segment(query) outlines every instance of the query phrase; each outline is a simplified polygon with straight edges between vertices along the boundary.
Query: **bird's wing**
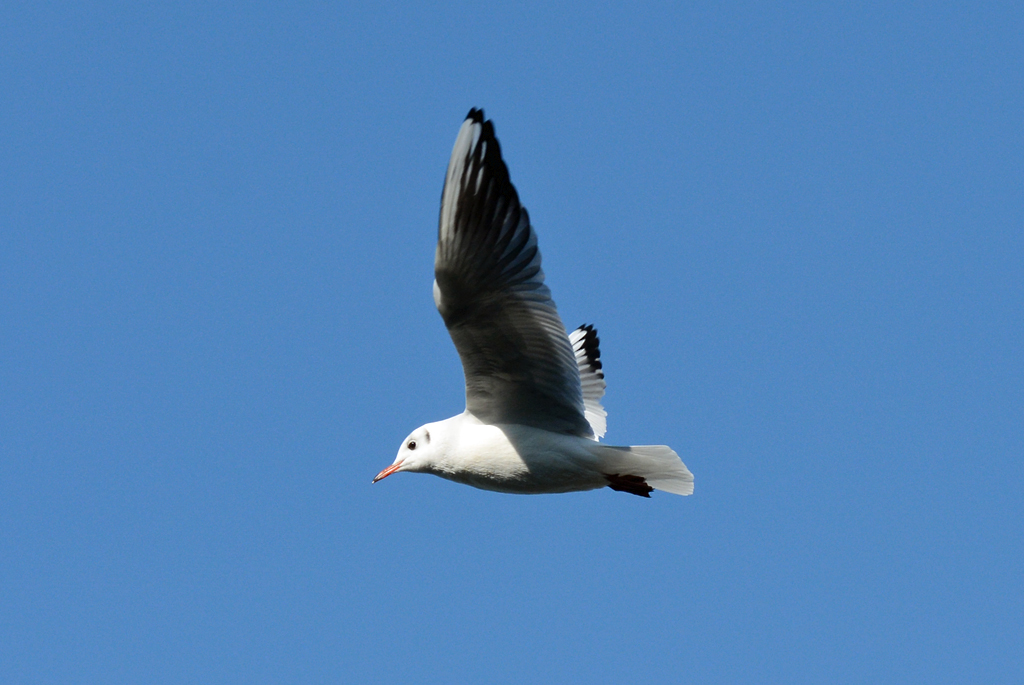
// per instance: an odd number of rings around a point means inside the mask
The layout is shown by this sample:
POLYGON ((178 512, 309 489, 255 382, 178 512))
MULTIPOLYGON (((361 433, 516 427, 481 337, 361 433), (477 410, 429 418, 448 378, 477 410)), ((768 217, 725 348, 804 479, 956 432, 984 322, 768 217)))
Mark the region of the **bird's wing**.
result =
POLYGON ((523 424, 563 433, 594 437, 587 420, 575 354, 544 279, 536 235, 512 185, 491 121, 484 121, 482 110, 472 109, 460 129, 449 164, 442 196, 435 266, 434 299, 461 358, 466 380, 466 409, 483 422, 523 424))
POLYGON ((574 351, 580 377, 586 418, 589 423, 596 439, 603 437, 606 431, 607 413, 600 402, 605 393, 606 384, 600 359, 599 342, 596 329, 590 325, 582 325, 568 335, 574 351))

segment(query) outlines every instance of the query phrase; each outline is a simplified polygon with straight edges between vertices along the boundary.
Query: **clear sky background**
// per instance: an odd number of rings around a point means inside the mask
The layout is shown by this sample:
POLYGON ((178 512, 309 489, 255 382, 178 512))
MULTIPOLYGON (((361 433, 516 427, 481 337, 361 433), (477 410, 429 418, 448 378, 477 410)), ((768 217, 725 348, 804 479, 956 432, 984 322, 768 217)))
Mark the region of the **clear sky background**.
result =
POLYGON ((1024 20, 1020 3, 520 4, 175 3, 4 3, 0 9, 0 683, 180 683, 1019 682, 1024 680, 1024 20), (485 492, 411 473, 370 485, 413 428, 463 410, 462 368, 430 296, 438 206, 445 166, 468 108, 485 107, 539 236, 547 279, 566 325, 597 324, 607 376, 610 444, 669 443, 697 478, 692 498, 656 493, 651 501, 612 491, 522 497, 485 492))

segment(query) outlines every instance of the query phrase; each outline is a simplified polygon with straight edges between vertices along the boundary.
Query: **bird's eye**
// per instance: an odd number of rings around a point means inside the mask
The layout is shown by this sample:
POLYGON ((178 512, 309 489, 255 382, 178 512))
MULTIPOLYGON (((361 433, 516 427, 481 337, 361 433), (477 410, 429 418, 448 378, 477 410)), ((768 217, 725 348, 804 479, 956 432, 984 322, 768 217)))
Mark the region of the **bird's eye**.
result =
POLYGON ((407 444, 407 448, 410 450, 415 450, 417 446, 417 444, 415 440, 410 440, 407 444))

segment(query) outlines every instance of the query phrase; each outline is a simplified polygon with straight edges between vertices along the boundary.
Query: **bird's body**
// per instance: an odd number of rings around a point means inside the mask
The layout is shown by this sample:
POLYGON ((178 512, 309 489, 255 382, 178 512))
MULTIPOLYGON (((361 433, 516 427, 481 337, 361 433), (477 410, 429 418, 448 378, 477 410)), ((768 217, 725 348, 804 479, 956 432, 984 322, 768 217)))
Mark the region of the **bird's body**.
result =
POLYGON ((638 470, 649 473, 645 481, 681 495, 692 493, 692 481, 677 482, 679 460, 669 448, 660 446, 620 447, 603 445, 597 441, 572 435, 561 434, 521 424, 485 424, 467 411, 443 421, 427 424, 418 430, 420 449, 433 451, 437 456, 417 470, 482 489, 517 494, 543 494, 590 490, 608 486, 628 491, 645 490, 641 484, 629 482, 628 477, 638 470))
POLYGON ((605 387, 596 331, 587 325, 567 334, 544 282, 536 236, 509 178, 491 122, 475 109, 468 114, 454 146, 443 191, 435 267, 434 299, 462 360, 466 381, 466 411, 449 419, 421 426, 407 438, 393 464, 376 476, 374 482, 400 471, 423 472, 486 490, 523 494, 560 493, 606 487, 647 497, 653 488, 684 495, 693 492, 693 477, 673 451, 665 446, 616 447, 598 443, 605 431, 605 412, 600 403, 605 387))
POLYGON ((437 442, 439 458, 423 470, 447 479, 486 490, 524 494, 554 493, 594 489, 608 484, 597 470, 594 456, 588 451, 586 443, 600 444, 577 436, 560 434, 520 424, 485 424, 467 411, 449 419, 424 426, 431 433, 431 445, 437 442))

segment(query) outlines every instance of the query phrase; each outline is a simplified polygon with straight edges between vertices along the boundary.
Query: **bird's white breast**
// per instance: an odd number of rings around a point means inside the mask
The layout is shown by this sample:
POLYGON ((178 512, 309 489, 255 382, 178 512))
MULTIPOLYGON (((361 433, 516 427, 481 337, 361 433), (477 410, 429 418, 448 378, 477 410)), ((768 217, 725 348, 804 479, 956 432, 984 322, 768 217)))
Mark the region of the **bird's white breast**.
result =
POLYGON ((598 444, 581 437, 560 434, 528 426, 511 424, 497 425, 483 424, 470 414, 465 413, 444 422, 445 449, 435 465, 435 475, 483 489, 522 494, 568 492, 602 487, 608 483, 599 471, 590 447, 598 444))

